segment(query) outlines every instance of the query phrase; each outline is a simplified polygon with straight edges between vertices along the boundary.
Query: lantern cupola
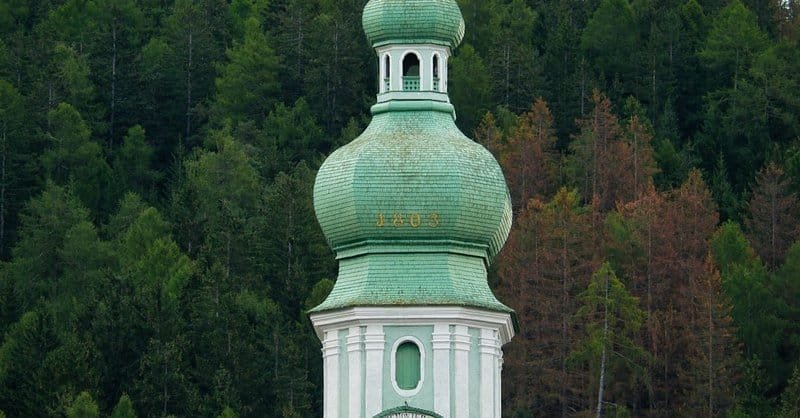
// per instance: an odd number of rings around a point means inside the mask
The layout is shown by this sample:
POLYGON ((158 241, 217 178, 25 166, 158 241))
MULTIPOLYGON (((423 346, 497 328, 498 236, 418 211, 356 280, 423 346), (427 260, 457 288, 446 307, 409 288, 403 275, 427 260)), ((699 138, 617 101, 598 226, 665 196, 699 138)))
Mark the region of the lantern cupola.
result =
POLYGON ((429 0, 371 0, 365 7, 362 20, 365 33, 379 58, 379 87, 378 102, 382 103, 392 100, 431 100, 448 103, 447 92, 447 64, 452 52, 462 41, 464 34, 464 20, 455 1, 429 0))

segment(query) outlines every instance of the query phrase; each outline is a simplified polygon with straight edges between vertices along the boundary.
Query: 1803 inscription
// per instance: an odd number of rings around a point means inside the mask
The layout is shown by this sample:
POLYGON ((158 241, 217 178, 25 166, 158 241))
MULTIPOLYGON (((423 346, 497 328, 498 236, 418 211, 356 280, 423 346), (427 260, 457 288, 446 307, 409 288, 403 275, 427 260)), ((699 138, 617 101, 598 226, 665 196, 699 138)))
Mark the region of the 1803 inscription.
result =
POLYGON ((395 212, 390 214, 386 213, 377 213, 375 226, 381 228, 386 227, 403 228, 401 227, 419 228, 421 227, 436 228, 440 227, 441 223, 441 218, 439 214, 434 212, 425 215, 418 213, 405 213, 395 212))

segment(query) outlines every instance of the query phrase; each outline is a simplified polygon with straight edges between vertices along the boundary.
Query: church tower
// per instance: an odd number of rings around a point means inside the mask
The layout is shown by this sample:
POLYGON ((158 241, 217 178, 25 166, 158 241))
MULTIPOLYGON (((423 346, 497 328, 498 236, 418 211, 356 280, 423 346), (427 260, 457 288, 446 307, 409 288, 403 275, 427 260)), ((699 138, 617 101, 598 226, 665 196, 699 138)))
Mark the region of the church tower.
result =
POLYGON ((455 112, 447 96, 448 60, 464 36, 464 21, 455 0, 370 0, 363 11, 363 27, 379 61, 379 90, 371 124, 358 138, 331 154, 319 170, 314 189, 314 205, 320 225, 339 262, 339 277, 329 297, 309 314, 324 348, 324 418, 425 417, 464 418, 500 418, 502 346, 513 337, 516 325, 514 312, 496 299, 487 284, 487 268, 507 239, 511 223, 510 197, 499 165, 488 151, 462 134, 454 124, 455 112))

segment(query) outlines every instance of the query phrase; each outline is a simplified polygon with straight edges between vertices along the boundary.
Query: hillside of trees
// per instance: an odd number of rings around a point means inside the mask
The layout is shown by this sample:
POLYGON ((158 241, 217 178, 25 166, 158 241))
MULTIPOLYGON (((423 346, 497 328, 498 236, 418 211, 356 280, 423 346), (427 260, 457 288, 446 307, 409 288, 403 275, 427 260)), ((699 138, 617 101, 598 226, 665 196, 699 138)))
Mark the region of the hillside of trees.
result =
MULTIPOLYGON (((356 137, 369 122, 376 91, 376 60, 361 30, 361 0, 0 0, 0 417, 321 417, 321 353, 305 312, 325 298, 336 276, 336 264, 315 219, 312 203, 314 173, 328 153, 356 137)), ((511 238, 493 266, 489 280, 501 300, 517 311, 522 331, 505 349, 503 385, 504 416, 798 417, 800 402, 800 4, 794 0, 459 0, 467 25, 466 39, 450 63, 450 90, 461 129, 493 152, 504 169, 516 214, 511 238)))

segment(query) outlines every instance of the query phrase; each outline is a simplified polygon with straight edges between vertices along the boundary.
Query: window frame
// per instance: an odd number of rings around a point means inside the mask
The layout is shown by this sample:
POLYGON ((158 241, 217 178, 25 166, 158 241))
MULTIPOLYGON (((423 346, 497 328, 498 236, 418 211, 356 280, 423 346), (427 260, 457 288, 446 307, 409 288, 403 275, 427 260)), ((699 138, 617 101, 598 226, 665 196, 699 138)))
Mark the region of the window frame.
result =
POLYGON ((404 336, 396 340, 392 347, 390 360, 391 364, 391 375, 390 377, 393 388, 400 396, 407 397, 415 396, 420 392, 425 380, 425 366, 426 354, 424 346, 420 340, 412 336, 404 336), (419 375, 420 377, 415 388, 411 389, 403 389, 398 385, 396 372, 397 370, 397 351, 401 344, 410 343, 408 342, 415 344, 419 350, 420 356, 419 363, 420 371, 419 375))

